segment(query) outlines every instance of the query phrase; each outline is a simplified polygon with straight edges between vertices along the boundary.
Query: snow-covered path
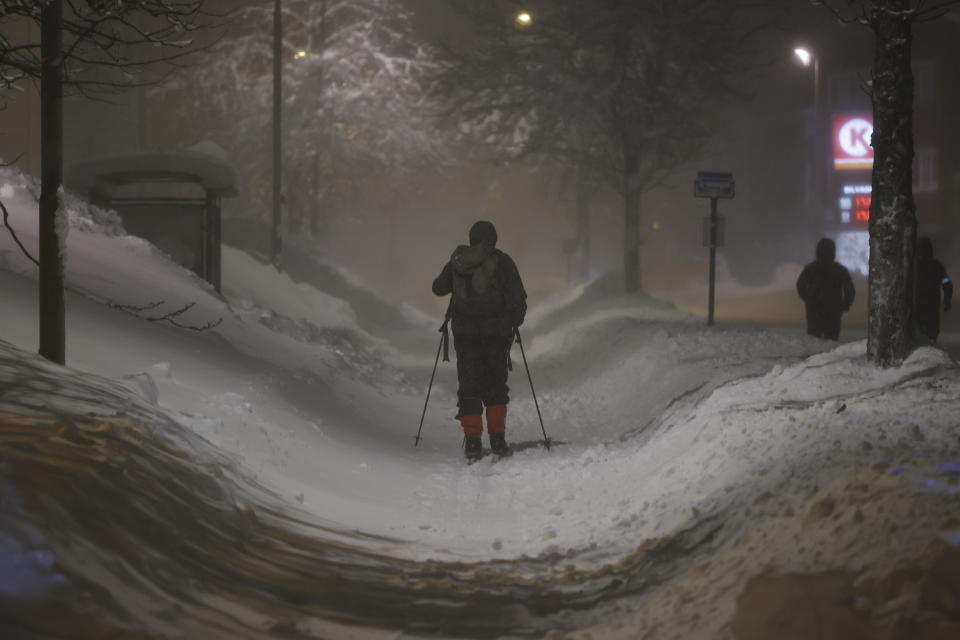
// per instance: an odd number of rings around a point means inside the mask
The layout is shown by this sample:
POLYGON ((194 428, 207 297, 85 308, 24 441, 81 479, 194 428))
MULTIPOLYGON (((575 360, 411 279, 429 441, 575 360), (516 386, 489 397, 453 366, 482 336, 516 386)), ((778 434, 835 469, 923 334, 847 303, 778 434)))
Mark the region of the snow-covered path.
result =
MULTIPOLYGON (((846 570, 882 578, 904 563, 918 567, 931 545, 954 540, 956 526, 935 511, 956 508, 952 461, 960 458, 955 432, 960 386, 955 363, 939 349, 920 349, 900 368, 882 371, 866 363, 862 341, 835 347, 788 328, 704 327, 695 317, 648 298, 615 296, 603 281, 535 309, 523 334, 553 450, 539 449, 540 428, 517 352, 508 436, 521 447, 510 459, 464 466, 454 414, 453 365, 443 364, 428 410, 421 447, 412 446, 434 353, 404 350, 419 341, 370 335, 374 322, 358 320, 349 289, 339 285, 340 299, 320 290, 323 280, 297 283, 235 251, 225 250, 225 297, 221 298, 162 255, 76 203, 70 241, 67 371, 34 359, 36 293, 30 267, 7 238, 0 239, 3 361, 0 391, 3 507, 0 511, 0 550, 3 561, 35 572, 31 603, 71 602, 99 587, 110 592, 92 609, 114 625, 179 637, 264 637, 283 632, 330 637, 394 637, 397 631, 472 637, 582 630, 594 637, 732 637, 736 598, 750 578, 765 572, 846 570), (195 302, 185 322, 223 321, 212 331, 194 332, 140 319, 103 303, 142 304, 162 299, 168 309, 195 302), (139 512, 148 526, 122 514, 139 512), (876 487, 862 496, 850 486, 876 487), (825 521, 843 516, 841 529, 825 521), (41 462, 46 473, 27 472, 41 462)), ((30 199, 13 179, 3 190, 27 246, 33 246, 30 199)), ((4 614, 35 621, 15 607, 27 582, 0 583, 4 614)), ((435 328, 406 312, 396 334, 436 336, 435 328)))

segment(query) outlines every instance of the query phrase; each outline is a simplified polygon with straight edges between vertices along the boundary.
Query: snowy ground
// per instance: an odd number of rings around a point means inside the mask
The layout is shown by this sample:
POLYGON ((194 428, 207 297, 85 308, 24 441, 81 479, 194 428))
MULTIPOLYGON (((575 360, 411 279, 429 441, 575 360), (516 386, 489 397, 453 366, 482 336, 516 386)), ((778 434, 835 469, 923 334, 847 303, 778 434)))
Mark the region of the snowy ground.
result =
MULTIPOLYGON (((958 629, 958 412, 960 381, 953 358, 935 347, 920 348, 902 367, 881 371, 866 363, 862 339, 838 346, 806 337, 799 329, 733 322, 728 306, 712 330, 697 316, 651 298, 619 296, 609 277, 541 303, 522 330, 552 449, 536 446, 542 435, 516 346, 508 436, 518 449, 510 459, 464 466, 454 408, 454 365, 441 364, 419 447, 412 446, 436 349, 436 327, 412 311, 391 309, 389 326, 370 315, 387 317, 389 305, 352 278, 327 266, 297 281, 226 247, 222 297, 147 243, 125 235, 112 216, 71 200, 67 370, 37 360, 34 270, 7 235, 0 236, 0 340, 0 577, 0 609, 0 631, 61 633, 41 612, 54 603, 71 611, 62 621, 92 638, 123 628, 180 637, 397 637, 396 632, 463 637, 538 635, 603 638, 894 638, 892 629, 916 629, 895 637, 945 638, 958 629), (147 320, 115 307, 161 303, 142 317, 194 304, 179 320, 194 326, 221 321, 211 330, 194 331, 147 320)), ((34 250, 36 221, 30 181, 6 171, 0 192, 24 245, 34 250)), ((755 292, 726 290, 730 300, 786 300, 792 283, 755 292)), ((678 293, 678 307, 693 308, 696 291, 678 293)))

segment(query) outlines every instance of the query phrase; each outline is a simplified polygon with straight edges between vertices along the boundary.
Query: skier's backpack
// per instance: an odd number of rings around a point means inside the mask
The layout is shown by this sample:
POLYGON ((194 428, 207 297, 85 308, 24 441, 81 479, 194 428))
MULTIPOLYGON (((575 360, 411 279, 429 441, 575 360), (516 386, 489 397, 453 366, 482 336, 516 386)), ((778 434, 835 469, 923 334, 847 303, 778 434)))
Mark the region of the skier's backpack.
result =
POLYGON ((453 260, 453 295, 454 309, 457 314, 475 317, 496 317, 502 312, 503 298, 500 284, 495 276, 499 261, 498 251, 490 251, 485 257, 472 255, 472 248, 454 253, 453 260))

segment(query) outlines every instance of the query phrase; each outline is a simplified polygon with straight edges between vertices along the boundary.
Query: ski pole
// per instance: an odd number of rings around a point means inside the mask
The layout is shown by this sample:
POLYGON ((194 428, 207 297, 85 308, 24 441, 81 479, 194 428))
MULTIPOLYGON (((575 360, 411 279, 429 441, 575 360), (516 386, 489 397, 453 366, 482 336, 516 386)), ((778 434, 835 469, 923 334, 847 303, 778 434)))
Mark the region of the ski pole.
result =
POLYGON ((544 438, 544 442, 547 450, 550 451, 550 446, 549 439, 546 434, 544 424, 535 392, 533 383, 519 331, 517 327, 514 328, 516 342, 520 347, 523 360, 530 384, 537 412, 544 438))
POLYGON ((441 352, 442 350, 444 354, 444 361, 449 361, 448 349, 449 335, 447 328, 449 320, 449 314, 445 319, 440 329, 441 336, 435 361, 429 384, 424 406, 417 435, 415 439, 415 447, 419 445, 420 436, 431 391, 441 352))

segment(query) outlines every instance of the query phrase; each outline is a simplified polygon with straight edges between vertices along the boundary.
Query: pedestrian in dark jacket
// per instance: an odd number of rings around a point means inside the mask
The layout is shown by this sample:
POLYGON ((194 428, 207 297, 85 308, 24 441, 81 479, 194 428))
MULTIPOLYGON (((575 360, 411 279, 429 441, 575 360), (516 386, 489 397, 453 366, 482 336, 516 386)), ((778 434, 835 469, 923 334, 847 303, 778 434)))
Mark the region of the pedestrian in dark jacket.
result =
POLYGON ((465 436, 465 455, 470 462, 482 457, 483 412, 485 407, 491 452, 500 455, 509 453, 505 438, 507 405, 509 401, 509 389, 507 383, 509 356, 515 329, 523 323, 526 311, 526 294, 517 267, 508 254, 496 249, 497 233, 493 224, 487 221, 478 221, 469 230, 470 246, 459 245, 432 285, 433 294, 441 296, 453 293, 451 306, 453 339, 457 358, 458 384, 458 414, 465 436))
POLYGON ((918 330, 932 340, 936 342, 940 329, 940 314, 941 292, 944 312, 948 312, 951 307, 953 285, 941 262, 934 258, 931 239, 923 237, 917 241, 916 262, 916 287, 915 291, 916 309, 916 322, 918 330))
POLYGON ((799 276, 796 285, 799 296, 804 301, 806 311, 807 333, 818 338, 837 340, 840 332, 842 314, 850 309, 855 297, 855 288, 848 270, 842 265, 835 261, 836 248, 834 242, 827 238, 822 238, 816 246, 816 260, 806 265, 799 276))

